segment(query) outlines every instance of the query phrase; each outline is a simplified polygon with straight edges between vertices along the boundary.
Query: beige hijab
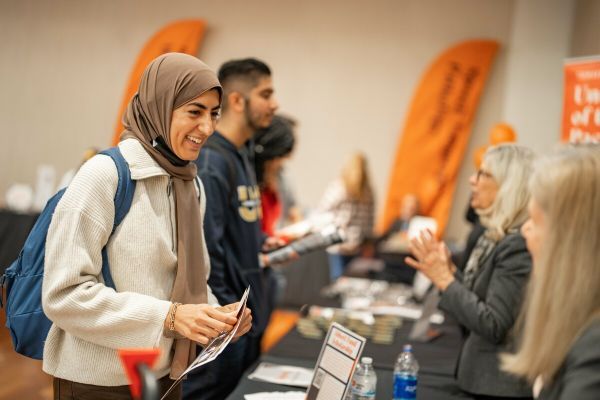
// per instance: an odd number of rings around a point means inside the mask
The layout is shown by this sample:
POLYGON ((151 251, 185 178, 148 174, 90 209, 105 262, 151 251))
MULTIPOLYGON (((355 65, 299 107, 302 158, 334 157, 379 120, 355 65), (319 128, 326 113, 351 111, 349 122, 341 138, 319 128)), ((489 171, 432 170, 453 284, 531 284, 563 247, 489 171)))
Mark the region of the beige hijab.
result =
MULTIPOLYGON (((186 304, 198 304, 207 302, 207 284, 202 241, 202 228, 200 224, 200 209, 194 181, 197 172, 195 163, 179 159, 173 152, 170 140, 171 119, 173 110, 196 98, 208 90, 217 89, 222 99, 222 89, 215 73, 206 65, 194 56, 178 53, 168 53, 157 58, 150 63, 143 74, 138 91, 131 100, 123 117, 124 130, 120 139, 136 138, 154 160, 172 177, 175 197, 177 229, 177 272, 170 301, 186 304), (156 144, 162 142, 163 146, 156 144)), ((195 343, 187 339, 176 339, 174 356, 171 368, 171 377, 179 377, 196 355, 195 343)))

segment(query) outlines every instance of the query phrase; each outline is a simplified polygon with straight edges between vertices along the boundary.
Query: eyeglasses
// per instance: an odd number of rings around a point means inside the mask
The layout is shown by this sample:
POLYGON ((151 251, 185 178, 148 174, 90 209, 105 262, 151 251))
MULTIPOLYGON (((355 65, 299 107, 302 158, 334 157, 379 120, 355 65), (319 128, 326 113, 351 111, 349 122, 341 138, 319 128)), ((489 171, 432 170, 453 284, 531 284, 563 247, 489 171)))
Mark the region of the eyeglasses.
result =
POLYGON ((482 176, 486 178, 493 178, 493 176, 491 173, 484 170, 480 168, 480 169, 477 170, 476 175, 476 181, 479 181, 482 176))

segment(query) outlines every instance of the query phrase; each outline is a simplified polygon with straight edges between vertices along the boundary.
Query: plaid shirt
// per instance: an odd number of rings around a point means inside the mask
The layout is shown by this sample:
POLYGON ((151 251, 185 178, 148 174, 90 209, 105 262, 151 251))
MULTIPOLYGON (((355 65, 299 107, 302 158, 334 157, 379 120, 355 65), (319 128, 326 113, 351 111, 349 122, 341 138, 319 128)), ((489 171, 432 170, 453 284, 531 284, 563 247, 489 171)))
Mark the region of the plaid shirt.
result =
POLYGON ((344 243, 331 249, 342 254, 352 254, 356 252, 364 239, 372 234, 374 222, 374 201, 372 193, 366 201, 359 201, 350 198, 342 181, 338 178, 328 186, 325 192, 318 208, 319 212, 331 212, 334 216, 334 223, 339 227, 344 229, 347 237, 344 243))

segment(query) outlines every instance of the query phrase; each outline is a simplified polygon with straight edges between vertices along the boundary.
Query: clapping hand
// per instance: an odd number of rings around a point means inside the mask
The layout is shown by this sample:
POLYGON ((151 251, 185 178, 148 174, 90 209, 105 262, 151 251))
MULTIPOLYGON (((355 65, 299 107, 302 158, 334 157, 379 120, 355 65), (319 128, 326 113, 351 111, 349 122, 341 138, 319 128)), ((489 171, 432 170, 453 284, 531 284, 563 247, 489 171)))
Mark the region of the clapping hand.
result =
POLYGON ((405 262, 410 266, 421 272, 430 279, 435 286, 442 291, 446 289, 454 280, 453 272, 455 268, 451 260, 450 252, 446 245, 442 242, 437 240, 431 231, 427 229, 423 231, 416 237, 410 240, 409 248, 414 258, 410 257, 405 257, 405 262))

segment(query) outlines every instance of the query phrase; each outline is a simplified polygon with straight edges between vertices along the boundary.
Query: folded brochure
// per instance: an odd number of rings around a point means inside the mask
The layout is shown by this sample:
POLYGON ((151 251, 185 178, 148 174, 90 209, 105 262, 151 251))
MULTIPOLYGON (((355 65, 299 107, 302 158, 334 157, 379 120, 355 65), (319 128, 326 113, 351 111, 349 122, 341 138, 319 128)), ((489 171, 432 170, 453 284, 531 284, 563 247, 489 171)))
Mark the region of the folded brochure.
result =
POLYGON ((285 365, 281 365, 265 362, 261 362, 259 366, 247 377, 250 379, 280 384, 307 388, 310 384, 314 373, 314 369, 285 365))
POLYGON ((204 347, 202 351, 190 365, 177 379, 163 396, 161 400, 165 399, 166 397, 179 382, 191 371, 217 358, 231 341, 235 335, 241 323, 243 314, 246 307, 250 288, 250 285, 245 291, 239 302, 238 308, 236 312, 237 321, 233 328, 228 332, 223 333, 213 339, 204 347))

